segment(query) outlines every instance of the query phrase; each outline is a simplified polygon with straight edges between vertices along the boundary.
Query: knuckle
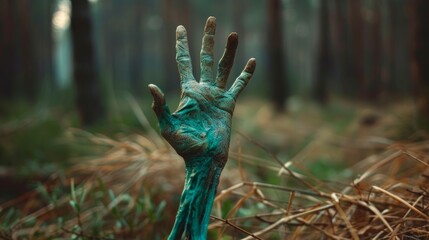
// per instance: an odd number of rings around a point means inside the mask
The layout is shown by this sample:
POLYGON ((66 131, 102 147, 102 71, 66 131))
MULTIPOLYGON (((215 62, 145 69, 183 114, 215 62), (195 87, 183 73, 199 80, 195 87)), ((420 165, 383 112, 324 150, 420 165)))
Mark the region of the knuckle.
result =
POLYGON ((206 64, 213 64, 213 58, 210 54, 206 53, 202 53, 204 54, 201 54, 201 63, 206 64))
POLYGON ((189 56, 184 55, 180 54, 178 54, 176 58, 178 60, 176 61, 183 62, 190 62, 190 60, 189 56))

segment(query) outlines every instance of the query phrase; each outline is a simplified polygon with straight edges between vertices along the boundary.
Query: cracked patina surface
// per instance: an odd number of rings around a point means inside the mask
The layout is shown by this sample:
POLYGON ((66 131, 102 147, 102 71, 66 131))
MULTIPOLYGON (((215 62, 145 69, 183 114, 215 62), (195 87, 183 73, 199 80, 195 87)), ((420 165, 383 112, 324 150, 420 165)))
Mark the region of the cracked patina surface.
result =
POLYGON ((228 76, 232 67, 238 42, 238 37, 236 33, 231 33, 228 38, 224 53, 219 62, 216 75, 213 70, 214 61, 213 57, 214 37, 216 26, 216 21, 215 17, 209 17, 205 25, 200 56, 201 68, 201 78, 197 82, 193 75, 186 30, 183 26, 178 26, 176 32, 176 59, 180 75, 181 87, 181 97, 178 109, 172 114, 166 104, 163 92, 156 86, 150 83, 149 88, 154 99, 153 109, 158 119, 162 135, 176 151, 185 160, 186 170, 185 186, 181 197, 180 205, 173 228, 168 239, 205 239, 211 210, 222 170, 227 162, 230 137, 232 116, 237 98, 252 76, 256 65, 255 59, 250 59, 242 72, 230 88, 226 90, 226 84, 228 76))

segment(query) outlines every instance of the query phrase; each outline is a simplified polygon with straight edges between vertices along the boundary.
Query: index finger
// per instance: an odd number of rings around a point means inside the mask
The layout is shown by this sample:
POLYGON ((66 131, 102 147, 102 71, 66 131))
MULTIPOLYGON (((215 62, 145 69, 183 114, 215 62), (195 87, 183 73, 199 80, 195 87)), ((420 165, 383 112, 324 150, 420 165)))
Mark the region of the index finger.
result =
POLYGON ((180 76, 182 86, 184 84, 195 79, 192 73, 192 68, 191 55, 190 57, 188 42, 186 29, 181 25, 177 27, 176 32, 176 60, 178 65, 178 69, 180 76))

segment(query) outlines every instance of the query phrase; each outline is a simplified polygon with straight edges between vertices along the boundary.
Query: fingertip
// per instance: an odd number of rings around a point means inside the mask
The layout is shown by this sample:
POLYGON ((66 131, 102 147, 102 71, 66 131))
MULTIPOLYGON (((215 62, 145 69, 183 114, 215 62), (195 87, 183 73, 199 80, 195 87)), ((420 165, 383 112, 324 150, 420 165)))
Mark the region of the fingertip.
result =
POLYGON ((185 27, 183 25, 179 25, 176 29, 176 37, 177 39, 181 39, 186 38, 187 34, 185 27))
POLYGON ((148 88, 152 95, 153 95, 153 88, 156 86, 152 84, 150 84, 149 83, 148 88))
POLYGON ((215 34, 216 26, 216 18, 212 16, 210 16, 207 20, 205 25, 204 32, 208 34, 214 35, 215 34))
POLYGON ((228 37, 228 39, 237 39, 238 41, 238 33, 236 32, 231 32, 228 37))
POLYGON ((152 95, 155 95, 156 93, 159 88, 155 85, 153 84, 149 84, 148 87, 152 95))
POLYGON ((153 84, 149 84, 148 87, 153 97, 152 108, 158 118, 159 119, 164 118, 169 112, 168 108, 166 105, 166 103, 165 98, 163 93, 159 87, 153 84))
POLYGON ((256 66, 256 59, 254 58, 250 58, 247 63, 244 70, 246 72, 253 74, 255 70, 256 66))
POLYGON ((158 103, 164 104, 165 102, 164 98, 164 94, 163 93, 159 87, 153 84, 149 84, 148 87, 155 101, 158 103))
POLYGON ((236 32, 232 32, 228 37, 227 43, 229 47, 236 48, 237 48, 238 42, 238 34, 236 32))
POLYGON ((216 21, 216 17, 212 16, 209 16, 207 20, 207 22, 211 21, 209 22, 215 22, 216 21))

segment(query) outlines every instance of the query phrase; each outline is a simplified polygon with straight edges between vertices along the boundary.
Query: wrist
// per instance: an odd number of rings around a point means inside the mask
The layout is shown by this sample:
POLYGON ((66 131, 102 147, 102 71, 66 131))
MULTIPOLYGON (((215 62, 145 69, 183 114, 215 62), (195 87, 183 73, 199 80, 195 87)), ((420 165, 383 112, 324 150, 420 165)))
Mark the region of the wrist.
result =
POLYGON ((222 170, 224 165, 222 162, 227 162, 222 157, 202 156, 197 157, 189 157, 185 159, 186 165, 186 177, 184 189, 182 193, 180 205, 174 226, 169 238, 170 239, 181 239, 183 232, 190 239, 205 239, 211 211, 214 199, 216 195, 217 188, 222 170))

